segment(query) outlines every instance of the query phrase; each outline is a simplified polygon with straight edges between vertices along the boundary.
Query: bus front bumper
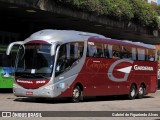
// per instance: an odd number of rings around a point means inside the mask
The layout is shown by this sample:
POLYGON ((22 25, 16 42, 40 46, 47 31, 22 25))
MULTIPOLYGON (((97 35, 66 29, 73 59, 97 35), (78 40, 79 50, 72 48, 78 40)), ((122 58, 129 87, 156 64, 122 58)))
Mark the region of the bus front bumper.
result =
POLYGON ((53 98, 58 96, 59 95, 55 94, 53 88, 54 90, 54 85, 45 86, 37 89, 26 89, 22 87, 15 83, 13 85, 13 94, 18 97, 37 97, 38 99, 38 97, 53 98))

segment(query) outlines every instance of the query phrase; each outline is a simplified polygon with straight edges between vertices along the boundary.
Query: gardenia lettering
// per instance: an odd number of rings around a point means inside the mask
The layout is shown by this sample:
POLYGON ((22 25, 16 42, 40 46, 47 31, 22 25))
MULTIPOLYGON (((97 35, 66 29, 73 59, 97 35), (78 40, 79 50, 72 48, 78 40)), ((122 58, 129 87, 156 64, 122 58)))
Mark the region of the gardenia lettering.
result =
POLYGON ((33 84, 33 82, 31 81, 29 81, 17 80, 18 83, 26 83, 33 84))
POLYGON ((140 70, 149 71, 153 71, 153 67, 147 66, 142 66, 134 65, 134 70, 140 70))

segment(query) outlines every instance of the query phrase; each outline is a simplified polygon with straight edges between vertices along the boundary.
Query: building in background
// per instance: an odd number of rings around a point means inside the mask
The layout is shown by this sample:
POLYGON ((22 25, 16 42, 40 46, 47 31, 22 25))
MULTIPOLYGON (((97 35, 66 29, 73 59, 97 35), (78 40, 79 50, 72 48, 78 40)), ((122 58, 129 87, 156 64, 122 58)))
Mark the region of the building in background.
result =
POLYGON ((160 45, 155 45, 155 46, 157 50, 157 57, 158 61, 157 59, 158 63, 158 75, 157 73, 158 77, 157 75, 158 81, 158 89, 160 89, 160 45))
POLYGON ((158 4, 158 1, 160 1, 160 0, 146 0, 148 3, 157 4, 158 4))

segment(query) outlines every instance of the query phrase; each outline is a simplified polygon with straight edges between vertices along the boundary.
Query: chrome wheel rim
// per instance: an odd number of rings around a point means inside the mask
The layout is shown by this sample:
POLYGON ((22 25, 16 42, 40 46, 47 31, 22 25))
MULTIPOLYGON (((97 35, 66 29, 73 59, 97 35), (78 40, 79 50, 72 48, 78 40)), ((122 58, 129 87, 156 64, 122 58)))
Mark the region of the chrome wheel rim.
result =
POLYGON ((144 91, 143 92, 143 87, 140 87, 139 90, 139 94, 142 95, 144 91))
POLYGON ((135 91, 136 90, 132 89, 131 94, 132 97, 136 96, 135 95, 135 91))
POLYGON ((76 98, 78 98, 80 94, 78 89, 74 89, 73 93, 73 97, 76 98))

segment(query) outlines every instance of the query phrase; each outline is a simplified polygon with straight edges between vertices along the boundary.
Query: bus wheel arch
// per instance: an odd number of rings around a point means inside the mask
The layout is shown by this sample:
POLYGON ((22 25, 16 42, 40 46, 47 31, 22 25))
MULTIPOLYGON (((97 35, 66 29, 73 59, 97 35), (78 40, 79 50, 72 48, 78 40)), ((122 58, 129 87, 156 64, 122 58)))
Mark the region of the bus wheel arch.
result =
POLYGON ((130 89, 128 97, 130 100, 136 99, 135 98, 137 95, 137 85, 134 83, 132 83, 130 87, 130 89))
POLYGON ((83 100, 83 93, 82 95, 83 91, 83 85, 80 83, 76 83, 73 88, 72 93, 71 102, 74 102, 75 103, 83 100))
POLYGON ((137 98, 139 98, 139 99, 143 97, 146 93, 146 85, 143 83, 142 82, 138 90, 137 98))

